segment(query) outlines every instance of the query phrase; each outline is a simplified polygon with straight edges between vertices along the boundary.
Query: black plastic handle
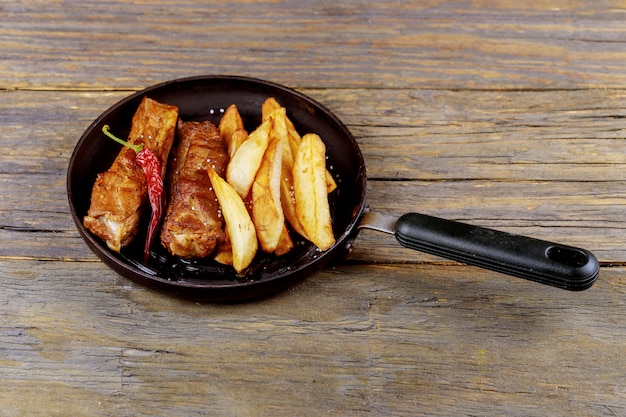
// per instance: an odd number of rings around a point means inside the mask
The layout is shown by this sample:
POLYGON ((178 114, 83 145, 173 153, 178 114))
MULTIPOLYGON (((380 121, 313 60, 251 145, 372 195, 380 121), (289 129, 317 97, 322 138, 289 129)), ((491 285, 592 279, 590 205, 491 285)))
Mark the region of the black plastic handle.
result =
POLYGON ((399 243, 403 246, 457 261, 572 291, 579 291, 591 287, 599 275, 599 264, 595 256, 587 250, 467 224, 416 213, 408 213, 399 218, 395 226, 395 235, 399 243))

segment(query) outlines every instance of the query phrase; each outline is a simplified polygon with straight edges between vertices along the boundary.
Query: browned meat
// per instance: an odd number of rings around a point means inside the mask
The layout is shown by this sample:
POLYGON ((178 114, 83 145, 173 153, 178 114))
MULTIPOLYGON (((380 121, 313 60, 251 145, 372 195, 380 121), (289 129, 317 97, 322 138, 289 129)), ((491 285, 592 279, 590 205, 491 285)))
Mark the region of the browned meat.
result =
MULTIPOLYGON (((104 240, 110 249, 120 252, 121 248, 129 244, 136 234, 143 207, 147 197, 147 186, 143 170, 135 161, 135 152, 125 146, 120 151, 109 170, 98 175, 92 190, 91 205, 82 222, 88 230, 104 240)), ((161 160, 164 176, 166 163, 174 139, 178 110, 176 106, 167 105, 148 98, 144 98, 133 117, 128 142, 135 144, 142 143, 154 152, 161 160)))
POLYGON ((210 122, 179 122, 177 132, 179 141, 173 162, 174 170, 171 174, 171 196, 161 234, 161 242, 172 254, 186 258, 202 258, 211 254, 218 243, 225 238, 223 218, 220 213, 220 208, 207 173, 207 168, 209 164, 223 177, 229 158, 222 144, 217 127, 210 122))

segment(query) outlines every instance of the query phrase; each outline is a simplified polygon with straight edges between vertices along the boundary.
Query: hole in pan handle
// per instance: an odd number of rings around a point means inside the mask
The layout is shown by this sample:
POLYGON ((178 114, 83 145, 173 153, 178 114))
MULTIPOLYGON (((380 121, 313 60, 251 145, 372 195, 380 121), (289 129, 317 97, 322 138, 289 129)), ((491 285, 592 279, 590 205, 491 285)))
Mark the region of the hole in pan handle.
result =
POLYGON ((587 250, 467 224, 417 213, 409 213, 401 216, 395 224, 395 236, 399 243, 406 247, 442 257, 571 291, 579 291, 591 287, 599 275, 599 264, 595 256, 587 250))

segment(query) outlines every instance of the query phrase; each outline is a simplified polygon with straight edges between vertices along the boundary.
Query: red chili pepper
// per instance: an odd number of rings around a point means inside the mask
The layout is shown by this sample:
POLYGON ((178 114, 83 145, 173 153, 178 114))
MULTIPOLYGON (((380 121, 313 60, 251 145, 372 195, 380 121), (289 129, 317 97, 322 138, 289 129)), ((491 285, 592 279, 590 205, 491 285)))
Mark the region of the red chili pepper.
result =
POLYGON ((135 161, 142 167, 147 182, 149 199, 152 211, 147 234, 147 238, 144 250, 144 262, 147 263, 149 258, 149 251, 155 236, 163 211, 164 201, 164 188, 163 179, 161 176, 161 165, 159 159, 154 152, 145 147, 136 155, 135 161))
POLYGON ((109 130, 109 125, 104 125, 102 130, 105 135, 119 143, 132 149, 136 152, 135 161, 143 170, 146 180, 148 188, 148 196, 152 211, 150 221, 148 228, 147 237, 144 249, 144 262, 148 263, 150 248, 152 244, 162 216, 164 204, 164 186, 160 161, 156 154, 142 144, 134 145, 116 137, 109 130))

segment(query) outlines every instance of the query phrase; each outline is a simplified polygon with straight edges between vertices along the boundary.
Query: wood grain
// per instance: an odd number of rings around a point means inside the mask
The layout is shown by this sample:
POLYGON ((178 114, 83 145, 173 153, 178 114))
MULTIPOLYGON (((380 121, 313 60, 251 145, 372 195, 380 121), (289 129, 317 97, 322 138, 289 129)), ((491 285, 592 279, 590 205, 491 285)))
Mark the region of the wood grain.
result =
POLYGON ((625 3, 621 1, 548 1, 476 0, 469 2, 434 0, 416 2, 203 0, 29 1, 0 3, 0 367, 0 415, 5 416, 373 416, 626 416, 626 249, 624 243, 626 192, 626 94, 625 3), (384 213, 420 212, 589 248, 603 263, 598 282, 586 292, 568 292, 400 248, 393 236, 362 230, 348 259, 340 259, 287 291, 245 304, 207 304, 173 297, 126 280, 98 261, 81 239, 70 216, 65 185, 68 162, 79 137, 102 112, 131 93, 168 79, 205 74, 237 74, 262 78, 292 87, 323 103, 345 123, 358 141, 367 165, 369 207, 384 213))
POLYGON ((10 353, 0 363, 3 369, 0 398, 5 410, 22 410, 19 400, 34 390, 39 394, 30 402, 32 415, 157 415, 165 410, 174 415, 188 415, 200 410, 219 415, 316 415, 322 405, 324 414, 454 415, 460 411, 484 415, 542 415, 547 409, 570 415, 621 415, 626 409, 619 396, 625 382, 623 372, 625 271, 605 270, 602 281, 585 293, 567 293, 487 272, 467 271, 466 267, 399 266, 339 267, 326 270, 283 294, 253 303, 234 305, 209 305, 177 300, 134 285, 99 264, 89 264, 90 273, 68 276, 65 262, 0 261, 3 283, 2 302, 3 308, 2 349, 10 353), (584 393, 584 401, 571 401, 584 393), (189 330, 195 333, 190 344, 189 330))
POLYGON ((12 88, 132 88, 182 76, 209 73, 255 75, 298 87, 312 86, 329 88, 366 87, 469 89, 555 89, 623 87, 625 60, 623 16, 626 8, 621 1, 575 2, 560 1, 523 4, 513 0, 458 2, 431 0, 424 2, 340 2, 324 0, 312 4, 293 1, 205 1, 199 5, 193 1, 148 1, 137 0, 118 7, 98 1, 64 2, 56 1, 4 2, 0 11, 6 18, 0 30, 3 47, 4 70, 0 76, 0 84, 12 88))

